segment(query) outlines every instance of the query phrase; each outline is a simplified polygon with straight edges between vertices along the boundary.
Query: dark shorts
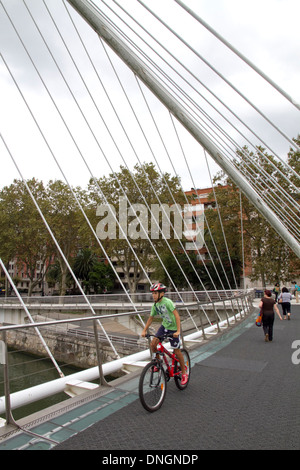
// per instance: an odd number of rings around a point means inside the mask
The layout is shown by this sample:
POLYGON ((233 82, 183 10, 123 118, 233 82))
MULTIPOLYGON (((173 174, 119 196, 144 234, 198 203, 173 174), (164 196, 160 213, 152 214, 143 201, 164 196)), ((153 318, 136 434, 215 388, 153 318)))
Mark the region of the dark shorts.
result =
POLYGON ((282 307, 282 311, 284 316, 289 313, 291 313, 291 306, 290 302, 283 302, 280 304, 282 307))
MULTIPOLYGON (((161 325, 157 331, 155 335, 155 337, 158 337, 163 336, 167 334, 171 334, 176 332, 175 331, 166 329, 165 327, 161 325)), ((169 337, 170 345, 175 349, 179 349, 180 347, 180 335, 177 337, 169 337)))

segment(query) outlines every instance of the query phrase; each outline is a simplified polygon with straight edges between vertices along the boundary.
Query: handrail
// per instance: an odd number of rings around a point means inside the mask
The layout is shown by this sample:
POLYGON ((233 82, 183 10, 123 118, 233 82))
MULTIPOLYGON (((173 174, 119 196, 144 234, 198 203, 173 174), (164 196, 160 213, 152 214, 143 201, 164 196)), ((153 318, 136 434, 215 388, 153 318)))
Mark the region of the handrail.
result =
MULTIPOLYGON (((86 304, 85 298, 81 295, 51 296, 38 296, 35 295, 31 296, 22 296, 22 299, 26 305, 45 305, 49 306, 52 305, 56 307, 64 305, 68 306, 77 305, 77 304, 81 306, 86 304)), ((115 302, 126 305, 130 303, 127 295, 120 293, 116 294, 95 294, 86 296, 89 301, 94 304, 98 304, 102 306, 106 304, 110 305, 115 302)), ((181 291, 180 294, 186 301, 190 301, 195 300, 195 296, 211 296, 212 299, 215 295, 219 298, 224 296, 228 297, 229 294, 234 295, 237 293, 242 293, 243 289, 231 289, 232 290, 186 291, 181 291)), ((135 299, 135 304, 144 303, 151 303, 153 302, 151 293, 134 293, 132 294, 128 294, 130 298, 135 299)), ((0 296, 0 305, 5 304, 19 304, 17 296, 8 296, 10 297, 0 296)), ((179 295, 175 292, 167 292, 165 295, 172 299, 177 299, 179 295)))

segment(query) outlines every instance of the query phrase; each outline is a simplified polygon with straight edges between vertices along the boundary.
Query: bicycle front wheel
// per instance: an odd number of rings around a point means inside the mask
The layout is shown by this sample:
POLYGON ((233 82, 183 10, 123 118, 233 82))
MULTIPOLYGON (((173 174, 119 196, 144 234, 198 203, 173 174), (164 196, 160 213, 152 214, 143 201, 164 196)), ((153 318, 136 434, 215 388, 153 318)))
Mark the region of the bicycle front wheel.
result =
POLYGON ((166 393, 166 375, 163 367, 152 362, 147 364, 144 368, 140 377, 139 386, 139 394, 140 400, 143 406, 147 411, 152 412, 156 411, 161 407, 165 397, 166 393))

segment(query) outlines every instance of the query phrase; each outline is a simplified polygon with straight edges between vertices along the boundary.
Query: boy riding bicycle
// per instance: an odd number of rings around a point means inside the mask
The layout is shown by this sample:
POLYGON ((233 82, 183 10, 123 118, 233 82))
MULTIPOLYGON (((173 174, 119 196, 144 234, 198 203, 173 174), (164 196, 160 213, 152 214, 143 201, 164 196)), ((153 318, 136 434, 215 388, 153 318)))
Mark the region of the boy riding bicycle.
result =
POLYGON ((173 302, 164 296, 167 287, 160 283, 156 283, 151 286, 150 291, 152 292, 154 303, 151 310, 150 316, 147 321, 143 331, 140 336, 145 337, 148 329, 152 323, 154 316, 158 315, 162 320, 162 324, 156 333, 154 338, 151 343, 151 350, 154 354, 157 352, 157 346, 159 342, 159 337, 167 334, 173 333, 173 337, 169 338, 171 346, 174 348, 174 352, 180 363, 182 374, 181 385, 185 385, 188 380, 188 376, 185 372, 184 358, 180 350, 180 317, 173 302))

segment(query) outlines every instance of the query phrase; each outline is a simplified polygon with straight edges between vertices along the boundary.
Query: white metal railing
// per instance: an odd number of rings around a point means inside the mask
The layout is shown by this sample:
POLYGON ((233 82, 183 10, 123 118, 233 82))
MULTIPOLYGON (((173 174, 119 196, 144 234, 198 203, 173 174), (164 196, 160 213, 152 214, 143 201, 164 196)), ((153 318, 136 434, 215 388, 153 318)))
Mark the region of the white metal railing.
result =
MULTIPOLYGON (((115 303, 120 304, 129 305, 131 299, 134 304, 152 303, 152 296, 150 292, 148 293, 142 293, 126 294, 122 293, 114 294, 100 294, 86 295, 86 298, 81 295, 51 296, 22 296, 22 300, 26 305, 35 306, 46 306, 47 308, 67 306, 78 307, 82 307, 86 304, 86 299, 93 305, 105 306, 109 306, 115 303)), ((215 300, 231 297, 233 295, 240 294, 245 291, 233 289, 231 290, 190 291, 181 291, 180 295, 184 302, 206 301, 210 299, 215 300)), ((7 297, 3 296, 0 297, 0 305, 20 305, 18 298, 13 295, 7 297)), ((166 295, 173 300, 180 302, 179 295, 175 292, 167 292, 166 295)))
MULTIPOLYGON (((37 322, 28 324, 6 325, 0 327, 0 335, 2 335, 0 361, 3 365, 4 375, 4 394, 0 399, 0 415, 6 414, 6 423, 15 422, 12 416, 12 410, 60 392, 64 392, 68 381, 76 379, 86 381, 100 380, 100 384, 105 384, 105 376, 112 374, 123 369, 125 361, 136 361, 147 360, 150 356, 145 342, 142 351, 140 340, 128 337, 120 326, 121 333, 111 334, 110 336, 116 347, 130 344, 134 349, 131 355, 102 364, 99 346, 108 340, 106 335, 101 334, 95 325, 98 320, 103 325, 105 321, 117 322, 128 317, 136 318, 142 330, 141 315, 149 315, 149 308, 138 312, 132 311, 108 315, 81 316, 77 318, 66 318, 62 320, 56 320, 37 322), (80 335, 95 340, 98 361, 97 366, 26 389, 10 393, 9 374, 10 364, 6 338, 7 333, 14 330, 18 331, 26 329, 38 328, 43 331, 48 328, 61 328, 66 325, 65 335, 80 335), (78 322, 83 322, 87 325, 94 326, 93 330, 76 326, 78 322)), ((216 333, 236 322, 251 312, 254 295, 254 290, 247 291, 231 291, 231 296, 227 294, 211 302, 200 301, 188 303, 177 304, 176 308, 181 312, 182 320, 182 340, 188 348, 196 341, 206 339, 211 332, 216 333)))
MULTIPOLYGON (((26 305, 54 308, 66 306, 67 307, 82 308, 86 302, 85 298, 81 295, 51 296, 44 296, 34 295, 29 297, 22 295, 21 297, 26 305)), ((110 294, 97 294, 87 295, 86 297, 90 303, 96 306, 111 306, 112 304, 125 305, 131 304, 129 298, 136 304, 152 303, 152 297, 151 293, 141 293, 131 294, 118 293, 110 294)), ((245 291, 238 289, 220 290, 198 291, 181 291, 180 295, 185 302, 206 301, 210 298, 213 300, 223 299, 234 295, 243 293, 245 291)), ((12 295, 6 296, 4 295, 0 296, 0 306, 19 306, 20 302, 13 292, 12 295)), ((166 295, 174 301, 180 302, 177 292, 168 292, 166 295)), ((262 291, 266 288, 272 290, 274 286, 257 286, 252 288, 253 291, 262 291)), ((292 292, 294 288, 287 285, 286 287, 292 292)))

